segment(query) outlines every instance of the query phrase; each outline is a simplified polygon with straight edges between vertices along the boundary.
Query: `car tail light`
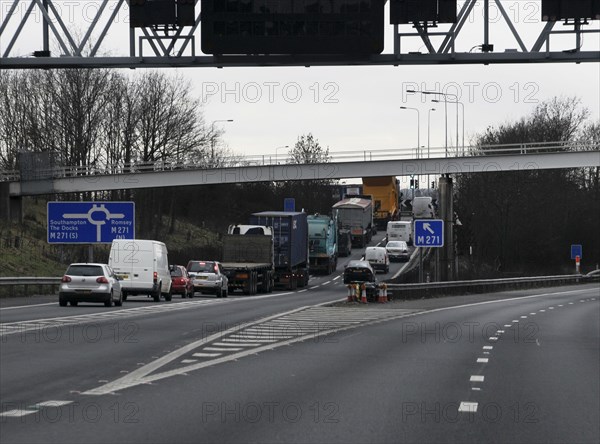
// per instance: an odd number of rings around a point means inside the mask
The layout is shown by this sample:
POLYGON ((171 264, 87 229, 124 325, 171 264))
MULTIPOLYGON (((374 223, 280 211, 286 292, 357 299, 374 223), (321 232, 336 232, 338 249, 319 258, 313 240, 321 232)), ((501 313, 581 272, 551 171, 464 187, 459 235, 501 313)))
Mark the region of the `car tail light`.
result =
POLYGON ((70 276, 64 275, 61 280, 62 283, 67 283, 72 281, 73 280, 69 277, 70 276))
POLYGON ((153 274, 153 279, 155 283, 157 282, 158 274, 159 273, 155 272, 153 274))
POLYGON ((214 268, 214 272, 218 274, 218 272, 219 270, 217 265, 215 263, 214 268))
POLYGON ((108 284, 109 282, 107 278, 103 276, 99 277, 96 280, 97 283, 101 283, 108 284))

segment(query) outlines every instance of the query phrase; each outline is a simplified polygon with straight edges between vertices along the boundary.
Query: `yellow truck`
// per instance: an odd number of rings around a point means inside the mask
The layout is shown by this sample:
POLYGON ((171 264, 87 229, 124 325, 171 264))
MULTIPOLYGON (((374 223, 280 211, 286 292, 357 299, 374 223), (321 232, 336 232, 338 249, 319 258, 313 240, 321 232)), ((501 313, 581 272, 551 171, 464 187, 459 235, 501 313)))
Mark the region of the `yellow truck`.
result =
POLYGON ((399 211, 399 180, 394 176, 387 176, 383 177, 374 177, 362 178, 364 195, 371 195, 373 200, 374 222, 377 228, 386 229, 387 222, 398 219, 399 211))

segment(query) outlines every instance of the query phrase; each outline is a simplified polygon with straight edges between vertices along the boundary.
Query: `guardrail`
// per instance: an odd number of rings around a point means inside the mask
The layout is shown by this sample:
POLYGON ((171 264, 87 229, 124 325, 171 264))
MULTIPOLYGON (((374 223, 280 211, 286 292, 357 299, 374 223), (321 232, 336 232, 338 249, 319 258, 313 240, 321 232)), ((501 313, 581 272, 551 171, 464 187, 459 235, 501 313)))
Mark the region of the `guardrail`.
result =
POLYGON ((44 287, 50 287, 50 291, 53 293, 57 291, 61 281, 61 277, 0 277, 0 296, 14 296, 18 295, 16 289, 18 287, 23 287, 23 291, 26 295, 30 295, 29 290, 31 286, 37 287, 39 294, 44 294, 44 287))
POLYGON ((388 284, 388 296, 392 299, 412 299, 443 294, 444 295, 464 294, 470 291, 474 293, 479 293, 489 291, 499 291, 508 289, 541 287, 546 286, 575 284, 596 282, 600 282, 600 274, 591 275, 593 274, 584 275, 578 274, 574 275, 546 276, 494 279, 470 280, 466 281, 453 281, 426 283, 396 284, 388 284))
MULTIPOLYGON (((160 172, 185 169, 194 170, 207 170, 223 168, 283 165, 297 163, 288 153, 276 154, 233 155, 217 159, 216 164, 211 163, 211 159, 194 157, 186 159, 159 160, 153 161, 136 161, 129 163, 110 164, 101 162, 97 165, 75 166, 57 166, 47 169, 39 168, 34 171, 29 171, 23 180, 43 180, 73 177, 160 172)), ((475 157, 483 157, 487 155, 529 155, 570 151, 600 151, 600 143, 596 142, 577 143, 565 142, 543 142, 541 143, 507 144, 457 147, 432 147, 428 149, 427 157, 436 158, 475 157)), ((397 160, 412 160, 424 157, 424 153, 414 148, 392 149, 368 149, 348 151, 329 151, 328 163, 397 160)), ((0 171, 0 181, 18 181, 22 178, 18 171, 0 171)))

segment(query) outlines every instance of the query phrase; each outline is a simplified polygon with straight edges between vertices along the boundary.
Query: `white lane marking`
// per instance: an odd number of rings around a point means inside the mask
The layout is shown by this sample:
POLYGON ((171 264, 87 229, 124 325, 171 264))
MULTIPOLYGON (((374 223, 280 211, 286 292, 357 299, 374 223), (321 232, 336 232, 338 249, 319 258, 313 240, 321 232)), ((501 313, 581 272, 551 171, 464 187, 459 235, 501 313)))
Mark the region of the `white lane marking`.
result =
POLYGON ((520 321, 518 320, 512 320, 513 323, 517 323, 520 321))
POLYGON ((240 342, 236 343, 230 342, 229 343, 223 342, 217 342, 212 345, 214 345, 220 347, 228 347, 226 346, 235 347, 256 347, 264 344, 262 344, 254 342, 251 343, 247 342, 240 342))
POLYGON ((546 310, 545 309, 541 309, 540 312, 545 312, 546 310))
POLYGON ((512 327, 512 324, 505 324, 504 326, 505 328, 509 328, 512 327))
POLYGON ((532 316, 537 314, 533 312, 528 314, 531 315, 532 315, 532 316))
POLYGON ((333 278, 334 281, 340 279, 341 276, 336 276, 338 277, 333 278))
POLYGON ((574 303, 573 302, 569 302, 569 305, 574 305, 574 303))
POLYGON ((216 357, 221 356, 222 353, 209 353, 197 352, 199 353, 195 353, 191 356, 200 358, 207 357, 216 357))
POLYGON ((490 355, 490 352, 486 351, 484 351, 483 354, 486 355, 490 355))
POLYGON ((197 362, 197 360, 191 359, 185 359, 180 362, 183 364, 189 364, 197 362))
POLYGON ((244 350, 244 348, 236 347, 238 348, 232 347, 227 348, 223 347, 204 347, 203 349, 204 351, 213 352, 218 352, 235 351, 239 351, 244 350))
POLYGON ((550 310, 553 310, 555 308, 553 307, 549 307, 550 310))
POLYGON ((484 380, 484 376, 478 375, 472 375, 470 378, 470 382, 483 382, 484 380))
POLYGON ((488 363, 489 359, 487 358, 478 358, 477 361, 477 363, 488 363))
POLYGON ((493 336, 488 338, 490 339, 488 340, 493 341, 497 341, 498 339, 498 337, 493 336))
POLYGON ((563 305, 561 304, 559 304, 558 307, 563 307, 563 305))
POLYGON ((487 346, 483 346, 483 349, 486 350, 492 350, 493 348, 493 346, 485 345, 487 346))
POLYGON ((11 410, 4 412, 0 413, 0 417, 21 417, 34 413, 35 413, 39 410, 31 410, 17 409, 13 409, 15 410, 11 410))
POLYGON ((228 343, 232 343, 236 345, 244 346, 248 346, 244 344, 251 344, 254 346, 261 345, 262 342, 273 342, 273 340, 267 339, 261 339, 253 340, 243 339, 229 338, 225 338, 220 342, 228 343))
POLYGON ((330 281, 332 280, 328 281, 327 281, 320 285, 326 285, 332 282, 330 281))
POLYGON ((506 332, 503 330, 497 330, 496 334, 497 333, 498 334, 502 334, 506 332))
POLYGON ((475 391, 481 391, 481 388, 477 387, 472 387, 472 390, 475 391))
MULTIPOLYGON (((89 395, 100 395, 107 394, 127 388, 147 383, 207 367, 238 359, 264 351, 329 334, 356 328, 355 324, 344 327, 338 327, 300 336, 275 344, 264 345, 253 350, 248 350, 205 362, 161 373, 150 374, 154 371, 188 352, 212 341, 221 339, 226 332, 220 332, 185 346, 168 354, 144 367, 136 370, 108 384, 87 391, 82 394, 89 395)), ((376 319, 360 325, 367 326, 377 324, 384 321, 397 320, 406 317, 439 312, 483 305, 520 301, 527 299, 563 295, 573 293, 584 293, 589 291, 587 288, 582 290, 572 290, 540 294, 507 299, 500 299, 492 301, 486 301, 441 308, 403 313, 383 319, 376 319)), ((345 301, 346 297, 326 301, 316 305, 300 307, 288 312, 276 314, 260 320, 247 323, 230 330, 231 333, 238 332, 241 328, 252 327, 289 314, 301 311, 307 308, 322 307, 332 303, 345 301)))
POLYGON ((297 292, 300 293, 308 291, 308 289, 304 289, 299 291, 297 292))
POLYGON ((54 400, 50 400, 52 401, 46 401, 34 404, 33 408, 34 407, 36 408, 47 407, 57 407, 70 404, 74 402, 75 401, 54 400))
POLYGON ((35 304, 33 305, 17 306, 0 308, 0 311, 8 310, 12 310, 26 308, 34 308, 44 306, 55 305, 59 302, 53 302, 51 303, 35 304))
POLYGON ((461 412, 471 413, 475 413, 477 412, 478 404, 477 402, 460 402, 459 408, 458 411, 461 412))
POLYGON ((525 315, 521 316, 521 319, 526 319, 527 317, 528 316, 525 315))

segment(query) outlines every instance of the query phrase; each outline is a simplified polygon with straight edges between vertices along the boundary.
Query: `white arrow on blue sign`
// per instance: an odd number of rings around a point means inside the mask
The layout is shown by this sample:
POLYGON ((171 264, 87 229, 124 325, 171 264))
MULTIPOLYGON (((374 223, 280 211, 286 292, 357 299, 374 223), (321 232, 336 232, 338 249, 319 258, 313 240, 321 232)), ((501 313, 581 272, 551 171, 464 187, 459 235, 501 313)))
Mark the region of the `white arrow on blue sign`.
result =
POLYGON ((48 227, 47 238, 49 244, 78 244, 111 243, 113 239, 135 239, 135 202, 47 202, 47 217, 48 227))
POLYGON ((444 244, 444 229, 443 220, 435 219, 414 220, 414 245, 418 247, 442 247, 444 244))

